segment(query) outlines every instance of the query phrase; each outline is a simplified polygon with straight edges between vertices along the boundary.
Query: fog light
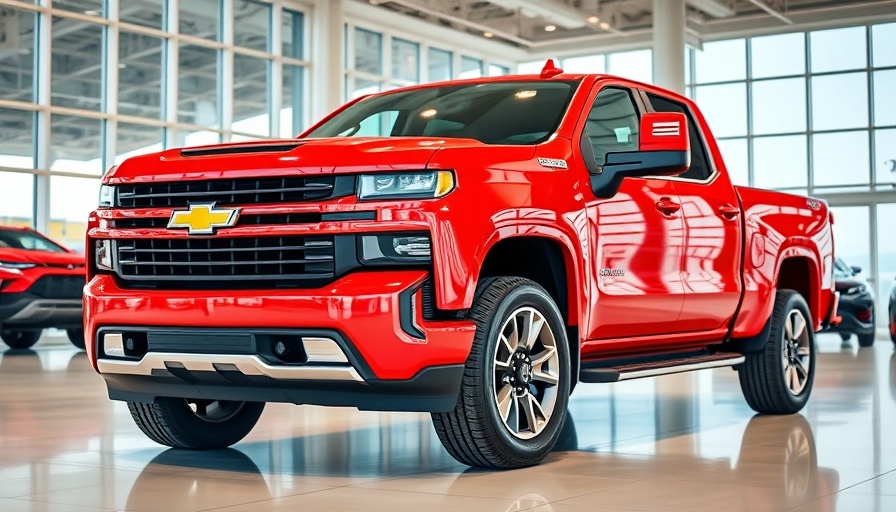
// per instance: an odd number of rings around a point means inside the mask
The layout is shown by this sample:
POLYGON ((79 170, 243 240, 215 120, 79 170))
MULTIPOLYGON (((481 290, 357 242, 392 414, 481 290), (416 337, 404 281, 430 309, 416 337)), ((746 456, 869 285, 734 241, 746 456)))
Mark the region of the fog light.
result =
MULTIPOLYGON (((117 357, 126 357, 125 352, 123 335, 119 333, 113 333, 103 335, 103 352, 106 356, 117 357)), ((130 340, 131 344, 134 343, 130 340)))
POLYGON ((432 249, 430 236, 421 234, 404 234, 396 235, 361 236, 361 258, 363 262, 375 264, 392 264, 427 263, 431 261, 432 249))
POLYGON ((98 269, 111 271, 114 270, 112 259, 111 240, 96 240, 96 264, 98 269))

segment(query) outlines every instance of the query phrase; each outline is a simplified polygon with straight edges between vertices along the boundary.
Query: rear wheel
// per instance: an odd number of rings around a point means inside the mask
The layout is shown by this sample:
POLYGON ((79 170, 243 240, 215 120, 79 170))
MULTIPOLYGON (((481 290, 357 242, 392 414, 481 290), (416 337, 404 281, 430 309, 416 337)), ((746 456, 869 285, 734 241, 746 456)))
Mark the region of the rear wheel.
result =
POLYGON ((77 348, 81 349, 85 349, 85 345, 84 330, 79 328, 77 329, 66 329, 67 336, 71 343, 77 348))
POLYGON ((896 345, 896 308, 890 312, 889 325, 890 338, 896 345))
POLYGON ((739 380, 746 400, 755 411, 766 414, 789 414, 799 412, 808 400, 814 379, 816 351, 812 319, 805 301, 799 293, 793 290, 779 289, 776 294, 769 337, 765 346, 761 351, 745 354, 746 360, 738 369, 739 380))
POLYGON ((11 349, 27 349, 33 346, 40 338, 42 334, 42 329, 27 329, 23 330, 3 329, 0 332, 0 337, 11 349))
POLYGON ((503 277, 486 281, 480 285, 471 313, 477 327, 472 349, 467 362, 457 404, 452 412, 432 415, 435 428, 445 448, 459 462, 472 466, 500 468, 516 468, 537 464, 550 452, 559 438, 566 414, 570 384, 570 356, 563 320, 553 300, 537 283, 521 278, 503 277))
POLYGON ((152 440, 160 444, 177 448, 200 449, 216 449, 228 447, 244 438, 256 424, 264 408, 264 402, 223 401, 159 397, 152 403, 129 402, 128 406, 135 423, 152 440))

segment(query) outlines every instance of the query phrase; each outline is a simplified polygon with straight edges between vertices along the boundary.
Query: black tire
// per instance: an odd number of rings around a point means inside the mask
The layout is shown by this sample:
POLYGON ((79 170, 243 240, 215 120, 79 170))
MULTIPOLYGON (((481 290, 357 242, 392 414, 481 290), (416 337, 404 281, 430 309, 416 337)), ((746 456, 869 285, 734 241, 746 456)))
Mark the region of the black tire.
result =
POLYGON ((860 347, 865 348, 872 347, 874 343, 875 339, 875 334, 874 332, 866 334, 857 335, 858 343, 860 347))
POLYGON ((33 346, 40 339, 43 329, 26 329, 22 330, 6 329, 2 329, 0 332, 0 337, 11 349, 27 349, 33 346))
POLYGON ((763 414, 791 414, 800 411, 805 405, 811 393, 817 358, 812 317, 804 298, 795 290, 779 289, 776 294, 769 337, 765 346, 761 351, 745 354, 745 362, 737 368, 741 386, 745 399, 752 409, 763 414), (790 321, 792 313, 799 313, 806 322, 804 329, 800 331, 800 336, 806 344, 808 367, 793 365, 795 373, 794 378, 801 374, 805 377, 802 387, 795 385, 798 389, 793 392, 784 376, 787 371, 782 363, 782 356, 787 357, 790 363, 794 359, 788 356, 796 351, 785 352, 785 325, 790 321), (806 337, 802 338, 804 332, 806 337))
POLYGON ((67 336, 71 343, 77 348, 83 350, 85 349, 85 342, 84 331, 81 327, 76 329, 66 329, 67 336))
POLYGON ((889 326, 890 337, 892 342, 896 345, 896 310, 890 312, 889 323, 888 328, 889 326))
POLYGON ((456 460, 470 466, 496 468, 516 468, 536 465, 550 452, 559 439, 566 415, 571 378, 569 348, 565 326, 558 308, 545 290, 533 281, 515 277, 502 277, 485 280, 479 285, 471 312, 471 318, 476 324, 476 332, 456 405, 452 412, 432 414, 433 423, 443 445, 456 460), (520 315, 529 315, 531 326, 536 314, 544 321, 534 342, 525 347, 519 342, 514 352, 509 350, 513 343, 505 340, 499 348, 499 336, 507 340, 512 336, 519 338, 531 328, 518 323, 520 315), (506 392, 504 400, 510 400, 505 420, 499 410, 496 384, 498 372, 496 360, 499 352, 508 354, 502 376, 513 381, 503 380, 499 392, 506 392), (534 410, 532 400, 539 403, 543 424, 535 414, 524 414, 534 410), (556 384, 548 384, 540 379, 549 374, 556 379, 556 384), (557 356, 539 364, 538 358, 550 353, 557 356), (523 363, 518 366, 514 358, 522 353, 523 363), (527 358, 530 350, 541 350, 533 355, 535 360, 527 358), (530 417, 535 419, 534 428, 530 427, 530 417), (546 325, 551 331, 542 337, 546 325), (554 343, 553 352, 548 349, 549 343, 554 343), (502 329, 512 334, 501 334, 502 329), (545 364, 552 367, 545 371, 545 364))
POLYGON ((189 400, 181 398, 159 397, 152 403, 129 402, 128 407, 136 424, 149 438, 158 443, 170 447, 202 450, 226 448, 244 438, 256 424, 264 408, 265 402, 231 402, 204 400, 189 400), (200 415, 191 408, 190 403, 213 408, 206 416, 200 415), (215 411, 222 413, 216 416, 215 411))
POLYGON ((846 332, 840 332, 839 334, 841 338, 841 340, 845 343, 850 341, 852 336, 852 333, 846 332))

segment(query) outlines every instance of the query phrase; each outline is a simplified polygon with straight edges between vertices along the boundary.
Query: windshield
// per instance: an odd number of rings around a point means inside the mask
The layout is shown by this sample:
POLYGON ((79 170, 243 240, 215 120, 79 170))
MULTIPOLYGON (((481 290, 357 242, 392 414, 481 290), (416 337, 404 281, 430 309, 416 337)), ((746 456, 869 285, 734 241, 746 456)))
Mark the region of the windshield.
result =
POLYGON ((35 232, 12 230, 0 230, 0 249, 8 248, 17 249, 45 251, 54 252, 67 252, 64 248, 35 232))
POLYGON ((471 138, 487 144, 506 144, 515 145, 536 144, 547 140, 556 130, 577 86, 578 81, 517 81, 458 84, 409 90, 374 96, 357 102, 308 134, 310 138, 329 137, 408 137, 471 138))

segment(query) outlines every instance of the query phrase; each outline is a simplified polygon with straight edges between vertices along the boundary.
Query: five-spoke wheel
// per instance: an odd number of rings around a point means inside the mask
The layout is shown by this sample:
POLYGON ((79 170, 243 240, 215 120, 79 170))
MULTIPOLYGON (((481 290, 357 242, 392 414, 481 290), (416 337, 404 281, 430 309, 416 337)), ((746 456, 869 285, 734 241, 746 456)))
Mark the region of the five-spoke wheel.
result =
POLYGON ((784 324, 784 339, 782 344, 783 354, 782 360, 785 380, 788 388, 793 395, 797 396, 803 391, 809 378, 810 367, 812 362, 811 358, 810 339, 807 327, 807 322, 801 311, 794 309, 789 312, 784 324))

